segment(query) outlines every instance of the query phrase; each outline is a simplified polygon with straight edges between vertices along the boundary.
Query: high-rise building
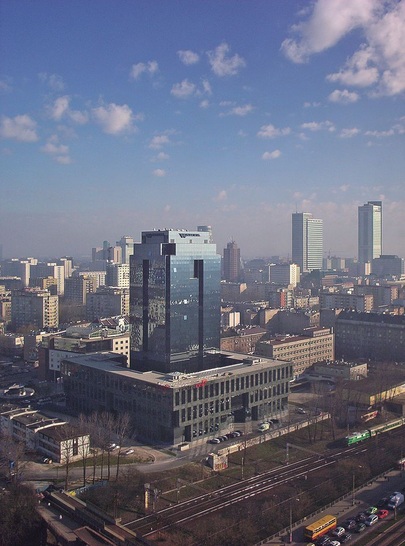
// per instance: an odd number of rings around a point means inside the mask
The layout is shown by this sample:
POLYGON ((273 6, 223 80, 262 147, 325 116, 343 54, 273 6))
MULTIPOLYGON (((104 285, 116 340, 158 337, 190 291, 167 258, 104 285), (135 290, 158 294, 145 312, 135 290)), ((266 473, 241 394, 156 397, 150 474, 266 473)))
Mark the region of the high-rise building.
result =
POLYGON ((115 287, 124 288, 129 288, 129 264, 123 263, 117 263, 107 262, 106 269, 106 285, 115 287))
POLYGON ((292 213, 292 262, 299 266, 301 272, 309 272, 318 269, 322 269, 323 253, 323 220, 313 218, 311 213, 292 213))
POLYGON ((223 268, 224 274, 223 279, 229 282, 238 282, 240 279, 240 250, 237 245, 235 241, 230 241, 227 245, 223 252, 223 268))
POLYGON ((124 264, 128 264, 129 266, 130 260, 130 256, 134 255, 133 254, 133 249, 134 241, 132 237, 128 236, 124 236, 120 239, 121 240, 116 242, 116 247, 120 247, 121 248, 122 258, 122 263, 124 264))
POLYGON ((57 295, 51 295, 49 291, 33 288, 27 288, 23 290, 13 292, 11 299, 11 319, 13 327, 16 329, 26 326, 31 326, 34 328, 54 328, 58 327, 59 321, 59 299, 57 295))
POLYGON ((144 359, 154 360, 166 371, 175 371, 179 369, 178 361, 183 361, 184 366, 191 367, 190 358, 197 357, 197 361, 201 361, 205 350, 211 348, 220 349, 220 257, 216 251, 216 245, 210 241, 210 237, 205 237, 205 232, 168 229, 164 230, 142 232, 141 243, 134 244, 134 254, 131 258, 131 289, 132 347, 144 359))
POLYGON ((368 263, 382 255, 382 201, 370 201, 367 203, 358 207, 358 261, 362 264, 368 263))
POLYGON ((296 287, 300 280, 300 269, 298 265, 294 264, 271 264, 269 268, 270 270, 270 282, 281 285, 288 286, 296 287))
POLYGON ((98 288, 96 292, 88 293, 86 299, 86 316, 88 320, 95 320, 101 318, 129 314, 129 288, 121 288, 106 286, 98 288))

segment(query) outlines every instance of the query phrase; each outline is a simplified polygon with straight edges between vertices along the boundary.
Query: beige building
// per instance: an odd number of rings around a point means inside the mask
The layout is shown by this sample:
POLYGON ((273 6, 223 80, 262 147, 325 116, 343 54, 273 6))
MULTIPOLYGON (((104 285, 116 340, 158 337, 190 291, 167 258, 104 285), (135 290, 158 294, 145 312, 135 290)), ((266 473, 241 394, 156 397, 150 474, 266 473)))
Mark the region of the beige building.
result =
POLYGON ((97 288, 97 292, 87 294, 86 309, 86 314, 87 320, 93 320, 98 318, 121 315, 129 315, 129 288, 104 287, 97 288))
POLYGON ((51 328, 57 328, 59 323, 59 299, 57 295, 52 295, 46 290, 31 288, 27 288, 22 290, 13 292, 11 298, 11 321, 14 328, 17 329, 26 326, 31 326, 36 329, 51 328))
POLYGON ((370 312, 373 308, 373 303, 374 299, 372 294, 358 294, 335 292, 329 292, 323 291, 320 295, 320 307, 323 309, 351 309, 362 312, 370 312))
POLYGON ((334 360, 334 335, 329 329, 315 328, 309 328, 303 331, 303 335, 288 335, 278 336, 270 340, 260 341, 256 344, 256 354, 278 360, 289 361, 294 363, 294 377, 298 377, 310 366, 314 363, 325 360, 334 360))
POLYGON ((312 367, 305 375, 309 376, 309 373, 313 371, 314 375, 321 376, 326 379, 358 380, 367 378, 368 374, 368 367, 367 363, 353 363, 338 361, 326 361, 315 363, 312 367))

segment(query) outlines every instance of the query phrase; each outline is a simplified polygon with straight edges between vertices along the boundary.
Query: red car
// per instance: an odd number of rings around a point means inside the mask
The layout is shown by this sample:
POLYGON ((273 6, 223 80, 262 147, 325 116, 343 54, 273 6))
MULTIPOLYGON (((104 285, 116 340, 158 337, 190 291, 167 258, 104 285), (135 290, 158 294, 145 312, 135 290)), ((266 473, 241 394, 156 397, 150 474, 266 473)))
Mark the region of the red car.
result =
POLYGON ((382 509, 377 512, 377 515, 379 519, 383 519, 387 517, 389 513, 388 510, 382 509))

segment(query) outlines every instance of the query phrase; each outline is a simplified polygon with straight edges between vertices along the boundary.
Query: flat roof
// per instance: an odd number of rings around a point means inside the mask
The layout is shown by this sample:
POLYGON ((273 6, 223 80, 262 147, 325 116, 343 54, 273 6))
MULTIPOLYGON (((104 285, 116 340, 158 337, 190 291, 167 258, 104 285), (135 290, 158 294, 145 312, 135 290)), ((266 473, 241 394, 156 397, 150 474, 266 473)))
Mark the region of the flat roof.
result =
POLYGON ((256 355, 249 355, 225 351, 207 351, 207 354, 212 355, 218 354, 229 358, 230 362, 228 366, 220 366, 206 370, 188 373, 177 372, 169 373, 160 372, 152 370, 148 371, 139 371, 121 367, 114 363, 112 359, 112 353, 98 353, 79 355, 65 360, 69 364, 76 364, 81 366, 85 366, 126 378, 162 386, 169 388, 176 388, 180 386, 194 386, 198 383, 203 381, 215 380, 221 377, 227 377, 242 375, 250 371, 253 373, 258 372, 272 368, 276 368, 287 365, 290 362, 272 359, 256 355))

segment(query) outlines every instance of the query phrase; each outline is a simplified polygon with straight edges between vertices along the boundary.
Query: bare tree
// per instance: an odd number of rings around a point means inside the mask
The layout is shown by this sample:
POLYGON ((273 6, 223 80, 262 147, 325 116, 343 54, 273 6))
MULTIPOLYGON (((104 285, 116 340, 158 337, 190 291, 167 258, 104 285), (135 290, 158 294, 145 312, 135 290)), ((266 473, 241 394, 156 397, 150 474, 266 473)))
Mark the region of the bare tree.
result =
POLYGON ((122 446, 125 438, 128 434, 130 426, 131 420, 129 413, 124 413, 117 416, 115 420, 115 432, 118 438, 119 446, 117 457, 116 472, 116 480, 118 480, 119 471, 120 465, 120 459, 122 446))

